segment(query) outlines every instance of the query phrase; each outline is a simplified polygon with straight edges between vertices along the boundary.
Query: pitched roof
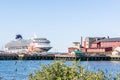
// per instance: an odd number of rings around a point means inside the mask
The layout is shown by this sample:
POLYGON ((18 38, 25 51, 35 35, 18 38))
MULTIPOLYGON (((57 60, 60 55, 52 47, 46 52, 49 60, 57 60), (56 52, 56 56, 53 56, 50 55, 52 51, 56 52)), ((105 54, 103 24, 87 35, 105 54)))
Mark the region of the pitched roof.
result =
POLYGON ((120 42, 120 37, 116 38, 107 38, 95 41, 94 43, 105 42, 120 42))
POLYGON ((74 50, 75 54, 85 54, 79 50, 75 50, 75 52, 74 50))

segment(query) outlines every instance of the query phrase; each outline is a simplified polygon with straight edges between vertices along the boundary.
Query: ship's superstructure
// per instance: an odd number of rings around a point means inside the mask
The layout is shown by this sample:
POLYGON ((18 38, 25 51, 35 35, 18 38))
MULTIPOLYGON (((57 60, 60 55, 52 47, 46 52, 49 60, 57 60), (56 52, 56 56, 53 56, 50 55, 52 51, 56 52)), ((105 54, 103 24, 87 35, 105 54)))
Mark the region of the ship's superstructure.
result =
POLYGON ((45 38, 39 38, 35 37, 31 39, 25 40, 23 39, 21 35, 16 35, 16 36, 15 40, 8 42, 5 46, 5 52, 14 53, 24 53, 39 52, 45 52, 49 51, 52 47, 50 45, 50 41, 45 38))

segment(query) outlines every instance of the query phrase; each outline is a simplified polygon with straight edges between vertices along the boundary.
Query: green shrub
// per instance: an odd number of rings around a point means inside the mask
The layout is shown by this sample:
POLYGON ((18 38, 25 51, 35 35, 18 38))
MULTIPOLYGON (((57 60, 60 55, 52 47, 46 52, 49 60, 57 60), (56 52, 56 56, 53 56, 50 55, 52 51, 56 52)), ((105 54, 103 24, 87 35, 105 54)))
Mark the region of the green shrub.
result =
MULTIPOLYGON (((84 67, 79 65, 74 61, 71 66, 66 65, 65 66, 64 61, 54 61, 52 65, 48 64, 49 65, 43 65, 41 66, 41 70, 36 71, 32 74, 29 75, 29 80, 111 80, 111 76, 107 77, 105 75, 103 71, 93 72, 94 71, 89 71, 89 70, 84 68, 84 67)), ((114 79, 116 80, 118 78, 114 79)))

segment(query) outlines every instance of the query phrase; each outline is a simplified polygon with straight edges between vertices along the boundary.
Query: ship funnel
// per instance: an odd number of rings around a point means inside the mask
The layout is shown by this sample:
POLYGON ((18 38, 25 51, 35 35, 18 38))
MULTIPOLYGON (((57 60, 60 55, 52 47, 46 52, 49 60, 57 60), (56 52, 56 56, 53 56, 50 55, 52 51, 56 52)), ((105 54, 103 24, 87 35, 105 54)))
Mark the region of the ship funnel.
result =
POLYGON ((15 38, 17 40, 19 40, 23 39, 22 35, 18 34, 17 34, 15 38))

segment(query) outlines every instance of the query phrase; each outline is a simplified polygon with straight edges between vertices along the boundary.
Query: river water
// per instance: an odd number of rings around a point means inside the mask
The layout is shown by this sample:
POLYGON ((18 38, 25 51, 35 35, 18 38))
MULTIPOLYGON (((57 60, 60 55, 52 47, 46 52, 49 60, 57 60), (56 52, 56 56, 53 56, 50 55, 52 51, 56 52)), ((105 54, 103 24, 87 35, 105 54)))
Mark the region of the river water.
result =
MULTIPOLYGON (((40 69, 40 64, 52 64, 53 61, 51 60, 52 61, 48 60, 50 61, 46 60, 10 60, 12 61, 8 60, 1 60, 0 63, 0 78, 2 78, 2 80, 13 80, 11 79, 20 80, 28 80, 28 76, 29 74, 34 72, 36 70, 40 69)), ((85 66, 85 67, 90 69, 91 70, 98 71, 100 69, 108 73, 109 74, 110 72, 113 76, 114 75, 119 72, 120 72, 120 61, 82 61, 81 60, 80 65, 85 66)), ((71 64, 71 61, 67 61, 66 64, 69 65, 71 64)))

